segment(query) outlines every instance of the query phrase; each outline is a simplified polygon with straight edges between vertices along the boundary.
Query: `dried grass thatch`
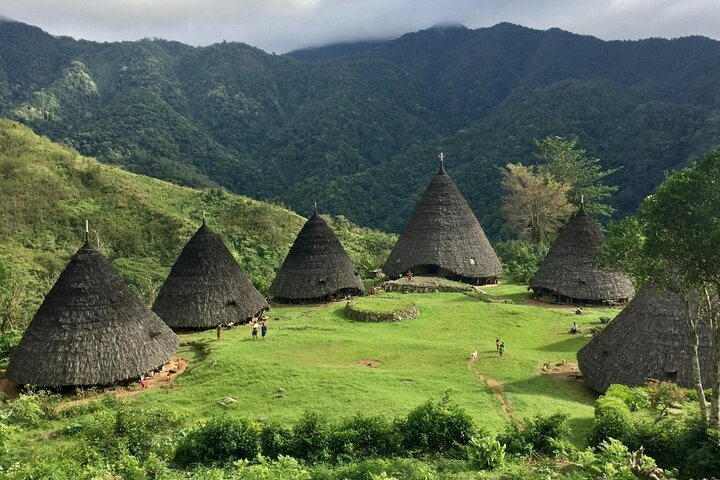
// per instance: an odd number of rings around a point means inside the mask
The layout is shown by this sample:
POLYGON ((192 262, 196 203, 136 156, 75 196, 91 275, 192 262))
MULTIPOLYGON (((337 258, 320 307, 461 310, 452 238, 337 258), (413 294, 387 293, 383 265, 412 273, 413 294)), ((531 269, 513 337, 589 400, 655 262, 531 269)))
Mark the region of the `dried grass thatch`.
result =
POLYGON ((393 278, 397 278, 409 270, 418 275, 433 275, 473 283, 494 283, 497 277, 502 271, 500 262, 475 216, 455 184, 442 166, 439 171, 430 182, 422 198, 404 229, 383 268, 384 273, 393 278))
POLYGON ((170 359, 178 347, 178 338, 161 319, 147 308, 139 298, 132 293, 112 266, 87 240, 72 258, 43 302, 24 334, 10 361, 6 375, 17 383, 48 387, 107 385, 135 378, 162 365, 170 359))
POLYGON ((592 304, 623 304, 634 294, 634 289, 630 281, 624 274, 595 266, 594 257, 604 242, 604 238, 598 226, 582 207, 562 230, 530 282, 530 286, 538 297, 561 303, 592 304))
POLYGON ((303 226, 270 287, 270 292, 277 301, 284 302, 323 302, 335 297, 350 293, 354 295, 362 294, 364 290, 363 283, 357 271, 334 233, 320 216, 316 212, 303 226))
POLYGON ((204 220, 202 225, 184 247, 161 289, 153 306, 153 311, 158 315, 173 329, 198 329, 215 327, 219 323, 224 325, 243 322, 269 307, 267 301, 252 285, 219 236, 212 231, 204 220))
MULTIPOLYGON (((643 385, 650 379, 675 382, 685 387, 693 387, 692 380, 691 359, 688 346, 688 331, 683 315, 683 304, 679 297, 671 293, 657 291, 652 285, 643 289, 604 330, 597 334, 577 355, 579 367, 587 384, 593 389, 602 393, 613 383, 634 386, 643 385)), ((699 358, 704 382, 710 382, 712 359, 712 341, 708 324, 700 324, 699 358)))

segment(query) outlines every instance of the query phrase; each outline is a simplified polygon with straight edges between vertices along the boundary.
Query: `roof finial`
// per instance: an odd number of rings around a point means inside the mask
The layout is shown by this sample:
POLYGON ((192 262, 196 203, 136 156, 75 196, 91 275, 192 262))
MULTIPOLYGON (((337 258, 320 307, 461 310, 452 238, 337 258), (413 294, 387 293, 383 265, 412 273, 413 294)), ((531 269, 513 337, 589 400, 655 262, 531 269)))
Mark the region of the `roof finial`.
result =
POLYGON ((581 194, 581 203, 579 211, 582 212, 584 212, 584 194, 581 194))
POLYGON ((317 201, 314 201, 314 209, 315 215, 318 215, 318 212, 317 201))
POLYGON ((203 220, 203 224, 206 224, 206 214, 205 210, 203 210, 202 215, 203 220))
POLYGON ((89 222, 86 218, 85 223, 85 237, 86 243, 89 239, 89 222))
POLYGON ((444 167, 444 153, 442 152, 440 152, 439 156, 441 164, 441 167, 445 168, 444 167))

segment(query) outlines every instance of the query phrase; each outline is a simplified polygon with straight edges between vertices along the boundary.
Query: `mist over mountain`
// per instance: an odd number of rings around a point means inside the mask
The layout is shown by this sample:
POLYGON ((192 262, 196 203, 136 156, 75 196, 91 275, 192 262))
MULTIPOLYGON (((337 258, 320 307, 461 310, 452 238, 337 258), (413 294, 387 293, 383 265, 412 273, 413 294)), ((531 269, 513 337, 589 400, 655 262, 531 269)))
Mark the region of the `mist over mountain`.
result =
POLYGON ((623 166, 610 180, 621 187, 613 202, 620 215, 628 214, 661 182, 665 171, 685 165, 720 144, 720 42, 701 37, 608 42, 555 29, 541 31, 510 24, 478 29, 447 26, 406 34, 394 40, 340 44, 276 55, 239 43, 221 43, 199 48, 165 40, 101 43, 52 36, 33 26, 8 21, 0 23, 0 115, 19 121, 54 140, 74 147, 83 153, 137 172, 191 186, 223 186, 237 193, 281 202, 306 215, 315 200, 329 213, 342 214, 361 224, 391 231, 399 231, 437 166, 437 153, 445 151, 447 168, 491 237, 505 236, 501 213, 498 165, 533 161, 533 139, 548 135, 577 136, 580 144, 609 168, 623 166))

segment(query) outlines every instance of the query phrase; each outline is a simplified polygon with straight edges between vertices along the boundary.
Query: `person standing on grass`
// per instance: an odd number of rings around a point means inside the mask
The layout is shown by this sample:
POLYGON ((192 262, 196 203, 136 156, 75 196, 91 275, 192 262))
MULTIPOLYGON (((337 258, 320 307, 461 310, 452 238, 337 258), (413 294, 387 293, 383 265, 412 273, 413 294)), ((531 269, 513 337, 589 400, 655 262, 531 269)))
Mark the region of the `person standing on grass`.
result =
POLYGON ((263 318, 261 329, 262 340, 265 340, 268 328, 267 323, 267 319, 263 318))
POLYGON ((256 321, 254 321, 252 327, 252 334, 253 340, 255 340, 257 339, 258 329, 258 322, 256 321))
POLYGON ((503 357, 505 350, 505 346, 504 342, 501 342, 498 350, 500 358, 501 357, 503 357))
POLYGON ((220 340, 221 336, 222 324, 220 323, 218 323, 216 327, 216 334, 217 340, 220 340))
POLYGON ((500 338, 496 339, 496 352, 499 352, 500 346, 500 339, 498 339, 500 338))

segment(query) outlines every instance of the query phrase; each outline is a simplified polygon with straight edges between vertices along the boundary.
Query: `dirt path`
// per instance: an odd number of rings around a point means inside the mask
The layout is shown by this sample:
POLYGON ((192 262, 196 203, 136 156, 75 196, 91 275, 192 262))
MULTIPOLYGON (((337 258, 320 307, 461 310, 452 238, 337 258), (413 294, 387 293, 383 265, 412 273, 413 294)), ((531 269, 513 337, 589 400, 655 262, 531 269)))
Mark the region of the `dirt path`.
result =
MULTIPOLYGON (((139 389, 139 383, 135 382, 126 387, 118 386, 95 390, 91 393, 81 394, 69 393, 62 396, 67 400, 62 403, 62 408, 68 408, 81 403, 86 403, 101 396, 110 394, 119 397, 123 397, 138 394, 145 390, 139 389), (99 395, 95 392, 101 392, 99 395)), ((161 369, 151 377, 147 378, 147 390, 162 388, 167 386, 187 369, 188 364, 186 360, 178 356, 173 356, 161 369)), ((5 399, 16 399, 19 395, 20 391, 15 383, 6 378, 0 379, 0 388, 5 394, 5 399)))
POLYGON ((487 377, 478 370, 474 368, 477 358, 471 358, 468 362, 467 367, 478 379, 484 383, 494 392, 500 403, 501 409, 505 416, 512 420, 513 414, 506 396, 504 390, 502 383, 487 377))

